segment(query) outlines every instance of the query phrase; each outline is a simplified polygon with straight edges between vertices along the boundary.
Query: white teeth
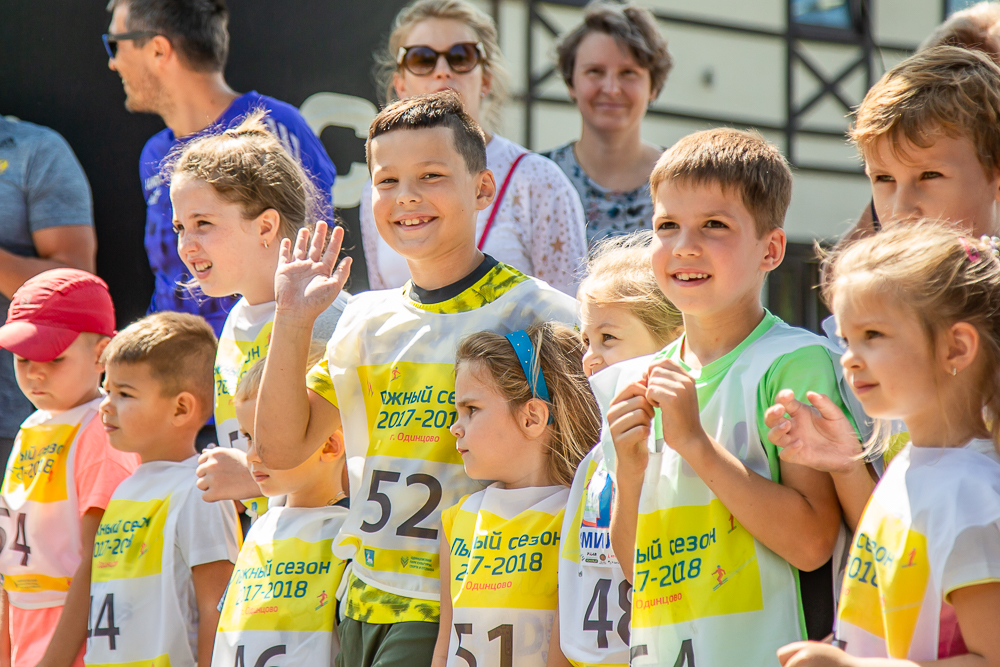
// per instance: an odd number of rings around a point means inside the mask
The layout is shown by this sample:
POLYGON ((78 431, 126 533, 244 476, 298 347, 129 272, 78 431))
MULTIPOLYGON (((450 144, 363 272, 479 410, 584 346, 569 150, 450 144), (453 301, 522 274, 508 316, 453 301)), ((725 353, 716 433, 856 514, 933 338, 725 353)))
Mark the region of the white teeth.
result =
POLYGON ((431 218, 417 218, 415 219, 408 219, 398 221, 404 226, 413 226, 428 222, 431 218))
POLYGON ((709 277, 708 274, 700 273, 679 273, 675 275, 679 279, 683 281, 689 281, 694 280, 705 279, 709 277))
POLYGON ((209 269, 212 265, 212 264, 208 262, 197 262, 192 265, 195 270, 199 272, 205 271, 209 269))

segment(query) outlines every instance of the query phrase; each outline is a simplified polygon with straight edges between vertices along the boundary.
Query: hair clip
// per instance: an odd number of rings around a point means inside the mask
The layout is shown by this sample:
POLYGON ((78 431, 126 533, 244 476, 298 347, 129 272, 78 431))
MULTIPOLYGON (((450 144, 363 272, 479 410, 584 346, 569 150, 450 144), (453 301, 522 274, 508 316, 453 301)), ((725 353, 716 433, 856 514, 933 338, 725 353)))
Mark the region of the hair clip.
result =
POLYGON ((965 237, 959 236, 958 238, 964 249, 971 263, 975 264, 979 261, 980 257, 978 250, 967 241, 965 237))
POLYGON ((548 424, 552 424, 554 420, 551 409, 551 402, 544 376, 542 372, 540 359, 535 355, 535 348, 527 332, 523 330, 519 330, 506 335, 505 337, 512 346, 534 397, 546 402, 550 407, 548 424))
POLYGON ((989 246, 994 257, 1000 257, 1000 237, 996 236, 982 235, 980 240, 985 244, 989 246))

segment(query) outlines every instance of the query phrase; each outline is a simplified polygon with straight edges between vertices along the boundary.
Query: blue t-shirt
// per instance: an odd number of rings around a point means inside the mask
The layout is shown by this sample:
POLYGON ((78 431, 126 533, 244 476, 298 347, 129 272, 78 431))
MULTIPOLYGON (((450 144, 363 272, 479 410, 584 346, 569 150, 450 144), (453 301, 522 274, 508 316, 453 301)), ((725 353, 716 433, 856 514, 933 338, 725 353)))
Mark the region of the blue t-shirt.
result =
MULTIPOLYGON (((63 226, 85 225, 93 226, 91 193, 87 179, 69 144, 57 133, 49 128, 0 116, 0 247, 16 255, 28 257, 38 256, 31 236, 40 230, 63 226)), ((13 356, 8 350, 0 350, 0 438, 14 438, 21 423, 35 410, 17 387, 13 366, 13 356)), ((6 319, 10 300, 0 294, 1 322, 6 319)))
POLYGON ((324 218, 332 222, 333 211, 332 190, 335 177, 335 168, 321 143, 296 108, 288 104, 252 91, 236 98, 215 123, 200 132, 178 139, 168 127, 155 135, 144 146, 140 159, 140 173, 147 210, 145 245, 155 284, 149 312, 176 311, 201 315, 210 323, 218 336, 230 309, 240 297, 214 298, 192 292, 181 285, 191 279, 177 252, 177 237, 173 230, 173 218, 168 184, 161 171, 162 160, 176 147, 203 135, 221 131, 236 125, 251 111, 261 107, 267 110, 266 125, 302 164, 324 198, 324 218))

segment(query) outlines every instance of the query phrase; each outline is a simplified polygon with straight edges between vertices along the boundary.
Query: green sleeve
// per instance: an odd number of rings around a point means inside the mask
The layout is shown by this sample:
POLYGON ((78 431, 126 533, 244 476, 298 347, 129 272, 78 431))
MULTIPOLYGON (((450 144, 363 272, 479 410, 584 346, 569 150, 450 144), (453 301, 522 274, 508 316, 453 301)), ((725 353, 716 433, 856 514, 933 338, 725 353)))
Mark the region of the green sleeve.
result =
POLYGON ((769 441, 767 436, 770 429, 765 425, 764 412, 775 403, 777 393, 785 389, 791 389, 799 401, 807 402, 805 395, 810 391, 826 395, 842 410, 857 432, 857 424, 842 398, 834 364, 839 363, 833 356, 831 351, 821 345, 811 345, 796 350, 780 357, 771 365, 758 387, 758 400, 757 423, 759 435, 766 451, 770 465, 772 480, 780 483, 780 474, 778 448, 769 441))

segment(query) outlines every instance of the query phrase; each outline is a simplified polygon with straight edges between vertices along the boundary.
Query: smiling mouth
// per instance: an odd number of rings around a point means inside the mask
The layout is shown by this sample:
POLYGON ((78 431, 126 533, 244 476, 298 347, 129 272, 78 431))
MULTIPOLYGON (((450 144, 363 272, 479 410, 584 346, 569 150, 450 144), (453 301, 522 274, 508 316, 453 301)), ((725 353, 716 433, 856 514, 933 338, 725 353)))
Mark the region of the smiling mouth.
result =
POLYGON ((712 276, 706 273, 696 272, 678 272, 671 275, 676 280, 685 283, 693 283, 703 281, 708 279, 712 276))
POLYGON ((434 216, 418 217, 398 220, 394 223, 401 226, 409 228, 425 225, 436 219, 435 215, 434 216))
POLYGON ((208 272, 212 268, 213 264, 207 261, 196 261, 191 264, 192 269, 197 273, 202 274, 208 272))

